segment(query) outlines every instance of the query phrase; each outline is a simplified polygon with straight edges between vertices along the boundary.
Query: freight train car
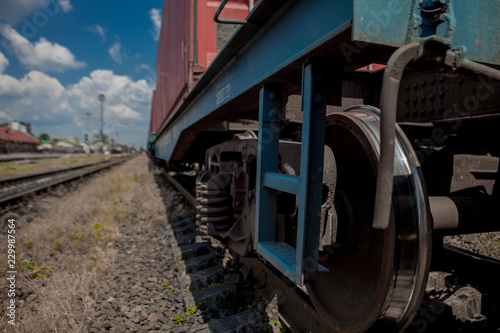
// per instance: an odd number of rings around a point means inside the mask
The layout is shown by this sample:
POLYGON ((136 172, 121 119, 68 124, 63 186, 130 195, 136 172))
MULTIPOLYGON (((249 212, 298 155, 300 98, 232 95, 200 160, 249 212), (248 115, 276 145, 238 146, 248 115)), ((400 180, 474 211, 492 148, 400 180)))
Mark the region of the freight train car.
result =
POLYGON ((349 332, 373 330, 401 331, 411 322, 422 300, 431 261, 432 236, 500 230, 498 219, 500 203, 499 163, 500 151, 500 42, 500 4, 495 0, 474 1, 456 0, 371 1, 365 0, 260 0, 254 7, 246 1, 184 1, 166 0, 157 69, 157 89, 153 108, 151 154, 167 170, 196 169, 197 221, 201 231, 219 238, 241 258, 258 257, 291 283, 311 302, 324 324, 332 331, 349 332), (222 33, 227 23, 235 32, 216 56, 213 32, 222 33), (199 18, 205 5, 214 16, 214 24, 199 18))
MULTIPOLYGON (((156 67, 157 76, 157 88, 153 95, 152 113, 148 141, 152 142, 168 118, 173 115, 174 111, 182 102, 207 68, 237 28, 237 24, 218 24, 212 19, 221 1, 198 0, 196 1, 165 1, 163 11, 162 23, 156 67)), ((254 2, 246 0, 235 0, 228 4, 224 14, 236 19, 244 19, 247 15, 254 2)))

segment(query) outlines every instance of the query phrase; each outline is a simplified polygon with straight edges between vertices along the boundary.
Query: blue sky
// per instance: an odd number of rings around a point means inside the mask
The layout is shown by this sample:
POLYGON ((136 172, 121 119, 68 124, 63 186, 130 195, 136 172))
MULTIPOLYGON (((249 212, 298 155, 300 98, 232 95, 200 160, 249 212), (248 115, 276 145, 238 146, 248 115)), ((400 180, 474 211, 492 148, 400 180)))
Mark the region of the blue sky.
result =
POLYGON ((113 138, 119 132, 119 142, 145 146, 149 124, 151 104, 151 94, 155 84, 155 67, 163 0, 138 1, 134 0, 108 1, 88 0, 0 0, 0 123, 15 120, 31 123, 34 134, 47 133, 53 137, 73 135, 83 140, 86 129, 86 113, 91 112, 91 131, 96 134, 100 127, 100 105, 97 96, 102 93, 106 95, 105 108, 105 133, 113 138))

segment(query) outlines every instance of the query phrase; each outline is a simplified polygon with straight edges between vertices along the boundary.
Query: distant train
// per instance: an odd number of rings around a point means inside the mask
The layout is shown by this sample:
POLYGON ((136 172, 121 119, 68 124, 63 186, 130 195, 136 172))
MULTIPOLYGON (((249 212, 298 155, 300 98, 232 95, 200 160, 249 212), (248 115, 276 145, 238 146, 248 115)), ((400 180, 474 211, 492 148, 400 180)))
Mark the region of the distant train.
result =
POLYGON ((432 245, 439 247, 444 235, 499 230, 500 186, 500 70, 500 2, 493 0, 474 2, 455 0, 372 1, 364 0, 271 0, 251 1, 165 0, 157 66, 157 89, 154 93, 148 146, 151 158, 161 167, 171 171, 196 170, 197 222, 201 231, 219 238, 238 256, 258 256, 301 289, 311 301, 322 320, 335 332, 356 332, 370 330, 400 331, 409 325, 423 298, 432 255, 432 245))

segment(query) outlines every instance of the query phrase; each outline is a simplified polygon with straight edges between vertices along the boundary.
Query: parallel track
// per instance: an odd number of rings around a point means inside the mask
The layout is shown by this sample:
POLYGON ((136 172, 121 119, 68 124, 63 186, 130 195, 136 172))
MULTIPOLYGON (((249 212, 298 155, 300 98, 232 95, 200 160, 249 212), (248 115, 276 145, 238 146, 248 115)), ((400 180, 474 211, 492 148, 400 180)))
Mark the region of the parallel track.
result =
POLYGON ((54 186, 98 172, 124 162, 131 157, 125 157, 123 158, 117 158, 109 161, 92 163, 61 169, 31 174, 23 176, 5 178, 0 180, 0 184, 1 188, 0 193, 0 204, 5 204, 19 199, 27 195, 41 191, 50 187, 54 186))

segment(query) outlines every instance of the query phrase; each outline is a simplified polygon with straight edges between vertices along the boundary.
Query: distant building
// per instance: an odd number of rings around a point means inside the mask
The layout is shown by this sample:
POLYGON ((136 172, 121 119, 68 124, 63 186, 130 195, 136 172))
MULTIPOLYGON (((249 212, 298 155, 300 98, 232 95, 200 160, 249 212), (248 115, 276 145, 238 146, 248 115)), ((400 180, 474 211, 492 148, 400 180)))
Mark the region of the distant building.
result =
POLYGON ((66 138, 66 141, 71 143, 75 145, 79 145, 80 143, 79 139, 77 137, 73 136, 70 136, 66 138))
POLYGON ((18 122, 12 122, 9 127, 5 126, 0 126, 0 154, 23 152, 36 152, 36 146, 40 144, 39 140, 29 134, 28 130, 31 130, 29 124, 22 123, 18 122))
POLYGON ((74 144, 70 142, 64 141, 58 141, 52 145, 52 151, 56 153, 67 153, 71 154, 76 153, 80 153, 84 152, 83 148, 78 144, 74 144))
POLYGON ((31 124, 23 122, 15 121, 11 121, 8 125, 8 126, 10 129, 23 132, 23 133, 32 135, 31 128, 31 124))

